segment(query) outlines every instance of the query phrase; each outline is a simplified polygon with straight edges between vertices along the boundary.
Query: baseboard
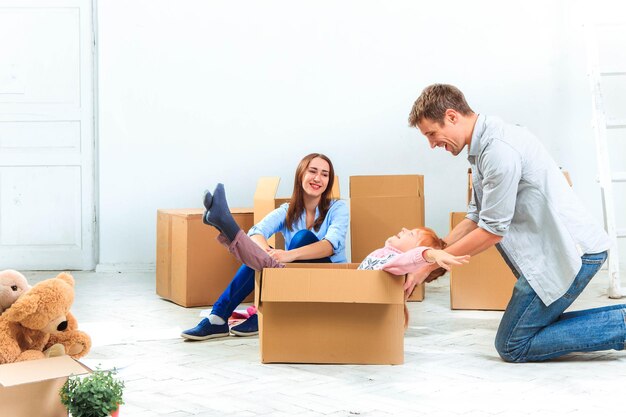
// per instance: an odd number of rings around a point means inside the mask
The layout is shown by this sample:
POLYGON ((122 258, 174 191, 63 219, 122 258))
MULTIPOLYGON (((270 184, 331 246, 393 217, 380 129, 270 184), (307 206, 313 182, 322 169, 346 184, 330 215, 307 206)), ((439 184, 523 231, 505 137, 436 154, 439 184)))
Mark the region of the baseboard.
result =
POLYGON ((95 267, 95 272, 101 273, 124 272, 155 272, 155 263, 100 263, 95 267))

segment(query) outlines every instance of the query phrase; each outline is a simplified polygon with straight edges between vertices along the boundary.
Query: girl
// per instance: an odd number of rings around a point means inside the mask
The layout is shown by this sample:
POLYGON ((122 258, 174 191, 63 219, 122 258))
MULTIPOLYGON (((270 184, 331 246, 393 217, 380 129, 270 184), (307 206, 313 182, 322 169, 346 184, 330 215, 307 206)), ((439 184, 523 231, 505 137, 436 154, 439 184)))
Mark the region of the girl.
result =
MULTIPOLYGON (((234 221, 227 206, 223 185, 219 184, 213 194, 207 192, 204 201, 206 210, 204 222, 215 226, 232 242, 241 231, 239 240, 244 240, 251 246, 248 250, 257 252, 277 263, 302 262, 325 262, 346 263, 345 242, 348 224, 348 210, 344 201, 332 199, 330 195, 335 178, 333 164, 327 156, 316 152, 303 157, 296 170, 291 201, 271 212, 245 235, 234 221), (268 244, 267 239, 277 232, 282 232, 287 250, 272 249, 268 244)), ((196 327, 182 332, 181 336, 192 341, 229 336, 228 319, 236 308, 254 289, 254 265, 243 261, 244 265, 238 271, 229 285, 216 302, 209 317, 202 320, 196 327)), ((257 315, 253 315, 244 322, 232 328, 230 332, 240 336, 250 336, 258 333, 257 315)))

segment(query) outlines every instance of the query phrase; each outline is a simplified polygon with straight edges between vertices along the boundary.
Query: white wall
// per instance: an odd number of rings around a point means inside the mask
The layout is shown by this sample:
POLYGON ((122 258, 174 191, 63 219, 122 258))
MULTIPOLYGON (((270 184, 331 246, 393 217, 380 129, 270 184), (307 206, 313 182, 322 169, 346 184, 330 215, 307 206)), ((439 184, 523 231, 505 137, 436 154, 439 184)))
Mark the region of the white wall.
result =
POLYGON ((424 174, 426 183, 426 223, 442 234, 447 234, 449 211, 465 209, 467 160, 462 156, 455 158, 441 150, 432 151, 417 130, 406 127, 409 108, 425 86, 435 82, 451 83, 462 89, 474 111, 497 115, 511 122, 526 125, 542 139, 558 163, 570 171, 576 191, 600 221, 600 190, 594 181, 596 169, 590 123, 591 114, 582 27, 582 7, 588 2, 544 1, 505 2, 492 0, 433 2, 401 1, 248 1, 101 0, 97 3, 99 102, 99 196, 100 264, 121 267, 153 264, 155 260, 155 221, 157 208, 200 207, 203 190, 223 181, 232 207, 250 207, 258 176, 282 176, 281 195, 290 194, 294 169, 301 156, 313 151, 327 153, 335 164, 344 198, 348 196, 348 176, 363 174, 424 174))

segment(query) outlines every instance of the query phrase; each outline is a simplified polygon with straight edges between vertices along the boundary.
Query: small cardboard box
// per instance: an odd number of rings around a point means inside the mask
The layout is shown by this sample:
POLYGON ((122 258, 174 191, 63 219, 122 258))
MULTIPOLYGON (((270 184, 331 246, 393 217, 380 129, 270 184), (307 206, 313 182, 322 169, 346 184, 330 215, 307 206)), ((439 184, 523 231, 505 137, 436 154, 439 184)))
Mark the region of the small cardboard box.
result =
MULTIPOLYGON (((219 233, 215 228, 204 224, 201 220, 205 209, 175 209, 171 210, 157 210, 157 240, 156 291, 158 295, 185 307, 205 306, 214 304, 229 283, 241 265, 216 239, 219 233)), ((252 226, 253 218, 252 209, 232 209, 233 216, 242 230, 246 231, 252 226)), ((252 295, 244 301, 249 301, 253 299, 252 295)))
MULTIPOLYGON (((258 180, 254 198, 254 224, 258 223, 269 213, 283 204, 290 201, 291 197, 277 197, 276 195, 280 181, 280 177, 262 177, 258 180)), ((277 249, 284 249, 284 238, 281 234, 277 234, 268 239, 268 244, 277 249)), ((335 175, 335 179, 331 193, 331 197, 335 199, 340 199, 339 177, 335 175)))
MULTIPOLYGON (((504 310, 511 297, 516 278, 495 247, 491 247, 485 251, 472 257, 469 264, 459 267, 453 267, 450 273, 450 301, 452 309, 483 310, 504 310)), ((465 218, 466 212, 451 212, 450 225, 452 229, 465 218)))
POLYGON ((6 364, 0 365, 0 416, 5 417, 68 417, 68 411, 60 402, 59 391, 71 374, 78 375, 89 373, 90 369, 68 356, 61 356, 52 358, 6 364))
POLYGON ((290 264, 285 269, 265 269, 256 275, 255 291, 256 297, 255 302, 259 309, 260 349, 262 363, 390 364, 402 364, 404 360, 404 308, 403 287, 404 279, 381 271, 356 270, 359 264, 290 264))
MULTIPOLYGON (((382 176, 350 176, 350 221, 352 262, 360 262, 373 251, 383 246, 387 238, 398 233, 402 227, 411 228, 424 226, 424 177, 420 175, 386 175, 382 176)), ((408 301, 423 301, 425 293, 425 287, 422 283, 416 287, 408 301)))

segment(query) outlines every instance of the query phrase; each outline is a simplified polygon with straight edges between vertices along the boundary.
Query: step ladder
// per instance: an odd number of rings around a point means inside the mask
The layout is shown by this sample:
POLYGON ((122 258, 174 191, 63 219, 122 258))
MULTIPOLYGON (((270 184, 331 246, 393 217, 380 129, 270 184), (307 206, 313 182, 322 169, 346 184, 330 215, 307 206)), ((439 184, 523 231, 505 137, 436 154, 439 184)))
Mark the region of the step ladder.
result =
MULTIPOLYGON (((616 31, 623 34, 626 43, 626 25, 606 25, 590 24, 585 26, 587 44, 588 72, 592 96, 592 119, 598 170, 598 180, 600 187, 605 228, 611 241, 611 248, 609 252, 608 263, 609 280, 608 297, 613 298, 620 298, 626 296, 621 286, 618 239, 626 237, 626 228, 618 228, 616 221, 616 205, 614 187, 617 183, 626 183, 626 171, 616 171, 611 168, 611 162, 608 135, 609 131, 619 135, 626 144, 626 107, 608 110, 606 98, 606 83, 623 80, 626 86, 626 62, 619 67, 603 66, 604 62, 601 58, 600 48, 608 45, 602 41, 606 31, 616 31), (621 110, 621 114, 617 116, 612 113, 621 110)), ((624 54, 624 49, 612 51, 616 54, 624 54)), ((626 104, 626 88, 621 99, 626 104)))

